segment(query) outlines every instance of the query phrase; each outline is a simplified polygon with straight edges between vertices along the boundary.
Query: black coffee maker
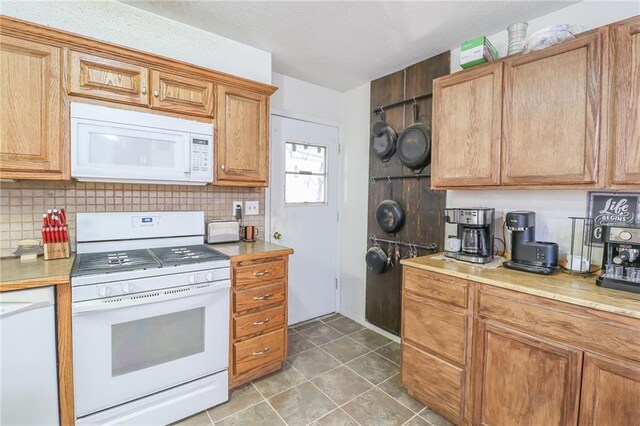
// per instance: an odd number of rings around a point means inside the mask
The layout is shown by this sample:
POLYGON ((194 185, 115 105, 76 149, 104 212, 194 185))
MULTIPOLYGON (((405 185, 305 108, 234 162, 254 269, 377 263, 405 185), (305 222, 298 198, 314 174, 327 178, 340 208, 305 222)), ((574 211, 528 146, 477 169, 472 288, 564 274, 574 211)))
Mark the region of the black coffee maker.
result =
POLYGON ((636 226, 623 225, 617 226, 603 226, 603 236, 604 246, 602 268, 601 274, 596 281, 597 285, 604 287, 640 293, 640 227, 636 226))
POLYGON ((511 260, 503 262, 503 266, 507 268, 522 271, 541 274, 551 274, 555 272, 559 269, 558 262, 558 255, 559 249, 558 244, 551 242, 535 241, 535 212, 527 211, 514 211, 506 214, 505 221, 505 225, 511 232, 512 239, 511 240, 512 256, 511 260))

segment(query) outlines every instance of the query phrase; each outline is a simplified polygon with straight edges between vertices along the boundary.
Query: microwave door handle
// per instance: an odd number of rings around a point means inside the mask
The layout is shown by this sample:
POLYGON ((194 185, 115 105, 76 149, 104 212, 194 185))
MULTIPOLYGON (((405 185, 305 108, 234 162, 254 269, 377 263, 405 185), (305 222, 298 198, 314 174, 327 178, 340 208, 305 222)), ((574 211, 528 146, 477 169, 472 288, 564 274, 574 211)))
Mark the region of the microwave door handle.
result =
POLYGON ((191 154, 192 138, 190 134, 188 137, 188 141, 185 145, 184 159, 183 166, 183 171, 185 174, 189 174, 191 170, 191 154))

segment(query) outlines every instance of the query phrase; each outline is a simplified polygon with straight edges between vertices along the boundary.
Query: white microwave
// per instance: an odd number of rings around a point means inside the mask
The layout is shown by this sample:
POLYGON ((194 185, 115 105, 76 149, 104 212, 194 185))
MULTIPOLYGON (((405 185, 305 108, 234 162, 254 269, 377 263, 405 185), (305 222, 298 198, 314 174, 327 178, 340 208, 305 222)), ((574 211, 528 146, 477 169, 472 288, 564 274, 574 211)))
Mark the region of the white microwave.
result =
POLYGON ((213 180, 213 124, 162 115, 74 102, 71 105, 71 176, 79 181, 100 182, 152 183, 190 185, 204 185, 213 180))

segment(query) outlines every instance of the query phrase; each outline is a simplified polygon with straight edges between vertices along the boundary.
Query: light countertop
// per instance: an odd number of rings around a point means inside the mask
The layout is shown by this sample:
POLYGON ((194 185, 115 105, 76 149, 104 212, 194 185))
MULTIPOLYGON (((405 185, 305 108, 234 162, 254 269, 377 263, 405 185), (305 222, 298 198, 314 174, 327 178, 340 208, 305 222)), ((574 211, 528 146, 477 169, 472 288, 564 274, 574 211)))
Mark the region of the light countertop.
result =
POLYGON ((73 254, 70 258, 45 261, 43 257, 39 257, 33 261, 21 261, 20 258, 10 258, 0 259, 0 291, 4 291, 53 285, 68 284, 70 280, 70 273, 74 259, 73 254))
POLYGON ((221 252, 231 257, 233 261, 241 261, 250 258, 271 256, 290 255, 294 253, 293 249, 283 246, 267 242, 263 240, 257 240, 254 242, 237 242, 217 244, 208 244, 211 248, 221 252))
POLYGON ((636 318, 640 318, 640 294, 609 289, 600 287, 595 284, 596 276, 584 277, 561 272, 551 275, 541 275, 511 270, 501 267, 494 269, 484 269, 473 265, 436 259, 432 255, 402 260, 401 264, 485 284, 530 294, 563 302, 636 318))

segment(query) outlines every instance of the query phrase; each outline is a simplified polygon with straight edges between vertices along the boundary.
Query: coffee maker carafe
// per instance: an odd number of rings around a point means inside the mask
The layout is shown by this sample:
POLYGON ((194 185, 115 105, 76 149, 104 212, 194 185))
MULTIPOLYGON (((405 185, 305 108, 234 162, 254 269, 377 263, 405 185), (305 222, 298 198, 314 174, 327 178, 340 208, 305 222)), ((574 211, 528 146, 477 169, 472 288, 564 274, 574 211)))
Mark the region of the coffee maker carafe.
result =
POLYGON ((461 243, 455 247, 448 246, 444 253, 445 256, 468 262, 483 264, 492 261, 494 257, 494 249, 493 244, 495 212, 494 208, 447 208, 445 211, 445 221, 448 223, 457 224, 457 239, 461 243))
POLYGON ((603 226, 603 238, 604 244, 602 268, 601 274, 596 281, 597 285, 604 287, 640 293, 640 227, 626 225, 620 226, 616 225, 614 226, 603 226))

